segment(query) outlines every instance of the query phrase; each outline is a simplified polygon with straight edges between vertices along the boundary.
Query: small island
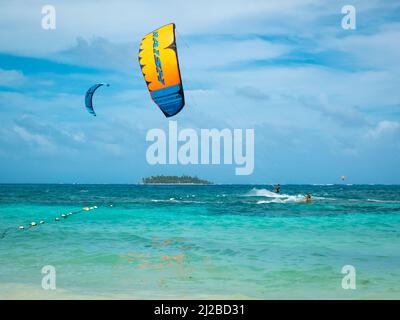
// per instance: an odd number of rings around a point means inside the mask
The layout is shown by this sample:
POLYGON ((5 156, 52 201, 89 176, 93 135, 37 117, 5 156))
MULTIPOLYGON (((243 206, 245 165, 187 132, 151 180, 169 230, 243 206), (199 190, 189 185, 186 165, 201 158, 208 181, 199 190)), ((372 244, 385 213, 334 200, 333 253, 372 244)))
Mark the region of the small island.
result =
POLYGON ((200 179, 198 177, 194 177, 183 175, 179 177, 180 176, 168 176, 161 175, 157 176, 152 176, 147 178, 143 178, 142 180, 143 184, 185 184, 208 185, 212 184, 212 183, 206 180, 200 179))

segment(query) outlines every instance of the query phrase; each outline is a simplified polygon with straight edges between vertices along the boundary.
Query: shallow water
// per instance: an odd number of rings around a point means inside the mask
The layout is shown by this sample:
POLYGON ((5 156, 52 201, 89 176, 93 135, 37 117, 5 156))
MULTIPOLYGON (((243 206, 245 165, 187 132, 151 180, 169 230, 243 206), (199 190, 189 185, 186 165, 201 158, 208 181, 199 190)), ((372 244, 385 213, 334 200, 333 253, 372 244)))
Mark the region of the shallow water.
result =
POLYGON ((283 185, 281 196, 270 192, 271 186, 230 185, 196 186, 79 185, 0 185, 0 298, 242 298, 257 299, 270 298, 341 299, 400 299, 400 186, 364 185, 283 185), (57 291, 46 291, 41 288, 42 275, 41 270, 44 265, 55 266, 57 291), (356 290, 344 290, 341 286, 343 275, 340 271, 344 265, 352 265, 357 269, 356 290), (95 210, 85 211, 54 221, 59 215, 81 210, 85 206, 98 206, 95 210), (313 193, 313 204, 302 203, 306 192, 313 193), (28 229, 30 221, 47 223, 28 229), (24 230, 17 229, 21 224, 28 228, 24 230))

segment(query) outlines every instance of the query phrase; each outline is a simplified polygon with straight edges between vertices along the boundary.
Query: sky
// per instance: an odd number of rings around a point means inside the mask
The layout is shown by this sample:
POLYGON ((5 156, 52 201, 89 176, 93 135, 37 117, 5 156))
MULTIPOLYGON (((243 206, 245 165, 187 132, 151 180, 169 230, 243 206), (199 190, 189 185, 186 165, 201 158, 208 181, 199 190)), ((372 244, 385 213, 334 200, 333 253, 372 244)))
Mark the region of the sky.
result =
POLYGON ((293 0, 270 1, 262 0, 144 1, 140 0, 98 1, 10 1, 0 0, 0 183, 137 183, 144 177, 152 175, 195 175, 219 183, 341 183, 340 177, 345 174, 347 183, 373 183, 400 184, 400 1, 376 0, 353 1, 293 0), (184 109, 174 118, 180 129, 254 129, 255 137, 254 173, 243 176, 235 175, 235 165, 149 165, 146 160, 146 151, 151 143, 146 141, 146 133, 153 128, 168 130, 168 120, 150 99, 137 59, 139 44, 144 35, 170 22, 176 23, 178 54, 186 101, 184 109), (88 114, 84 107, 84 94, 91 85, 101 82, 111 83, 110 87, 99 89, 95 97, 96 118, 88 114), (356 8, 356 30, 342 29, 342 6, 351 4, 356 8), (44 30, 41 25, 43 5, 52 5, 56 10, 56 30, 44 30))

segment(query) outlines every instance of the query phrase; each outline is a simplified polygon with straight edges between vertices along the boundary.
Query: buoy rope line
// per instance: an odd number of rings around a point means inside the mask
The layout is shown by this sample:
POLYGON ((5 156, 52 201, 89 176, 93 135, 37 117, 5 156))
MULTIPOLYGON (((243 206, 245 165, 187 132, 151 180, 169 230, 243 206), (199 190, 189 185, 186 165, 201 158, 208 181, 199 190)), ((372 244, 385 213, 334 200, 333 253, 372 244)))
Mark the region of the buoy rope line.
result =
MULTIPOLYGON (((85 207, 79 210, 66 213, 67 214, 62 214, 58 217, 54 217, 54 222, 57 222, 67 218, 70 216, 80 213, 86 212, 97 209, 99 207, 95 206, 91 206, 93 207, 85 207)), ((47 223, 46 220, 41 220, 38 222, 34 221, 30 222, 28 226, 26 226, 22 225, 18 226, 18 230, 23 231, 25 231, 43 224, 47 223)), ((5 237, 8 233, 11 230, 15 230, 15 229, 11 227, 7 227, 2 233, 1 232, 0 239, 6 238, 5 237)))

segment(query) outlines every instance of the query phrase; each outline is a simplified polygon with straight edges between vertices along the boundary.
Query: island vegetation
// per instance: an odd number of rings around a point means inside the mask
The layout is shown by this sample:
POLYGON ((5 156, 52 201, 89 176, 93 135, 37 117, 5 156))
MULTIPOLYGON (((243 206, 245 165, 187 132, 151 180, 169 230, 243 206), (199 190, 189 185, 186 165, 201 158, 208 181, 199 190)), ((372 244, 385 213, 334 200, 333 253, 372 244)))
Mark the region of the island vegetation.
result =
POLYGON ((212 183, 206 180, 200 179, 197 177, 193 177, 185 175, 179 176, 169 176, 160 175, 156 176, 153 176, 145 178, 142 179, 143 184, 203 184, 207 185, 212 184, 212 183))

